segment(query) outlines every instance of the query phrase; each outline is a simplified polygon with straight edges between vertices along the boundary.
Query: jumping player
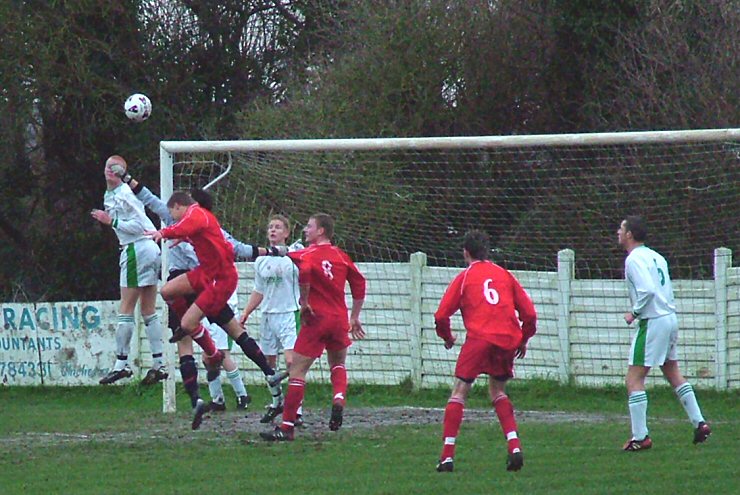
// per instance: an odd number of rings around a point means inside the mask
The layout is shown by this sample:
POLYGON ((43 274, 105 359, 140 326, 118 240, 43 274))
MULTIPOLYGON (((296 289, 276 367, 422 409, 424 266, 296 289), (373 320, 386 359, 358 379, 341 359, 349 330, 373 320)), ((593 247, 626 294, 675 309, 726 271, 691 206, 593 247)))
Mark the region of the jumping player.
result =
MULTIPOLYGON (((238 276, 234 262, 234 251, 232 245, 228 243, 218 222, 209 209, 199 205, 188 193, 176 192, 167 203, 169 213, 177 223, 158 231, 149 232, 154 240, 170 239, 186 240, 192 244, 200 263, 198 267, 167 282, 162 289, 162 296, 180 317, 181 332, 175 331, 171 342, 175 342, 186 335, 190 335, 205 350, 204 362, 210 377, 218 370, 224 355, 222 351, 218 350, 200 322, 205 315, 227 331, 250 359, 261 368, 272 393, 279 388, 283 375, 277 375, 267 362, 258 345, 240 326, 227 302, 237 285, 238 276), (195 302, 189 305, 187 298, 196 295, 195 302), (201 345, 200 338, 208 347, 201 345)), ((193 428, 206 410, 205 404, 197 402, 193 422, 193 428)), ((273 250, 277 254, 285 254, 285 251, 273 250)))
POLYGON ((128 363, 131 339, 134 332, 134 312, 137 301, 141 301, 140 308, 151 350, 153 365, 142 381, 142 385, 151 385, 167 377, 163 364, 162 353, 163 349, 161 324, 155 309, 156 292, 161 262, 159 246, 144 234, 155 227, 146 215, 142 204, 134 195, 128 185, 122 182, 119 175, 125 173, 127 165, 123 157, 114 154, 106 160, 104 172, 107 188, 104 198, 104 210, 92 209, 91 216, 97 221, 112 228, 119 240, 121 253, 119 258, 120 272, 120 292, 121 296, 116 333, 116 361, 109 373, 100 380, 100 384, 110 384, 133 375, 128 363))

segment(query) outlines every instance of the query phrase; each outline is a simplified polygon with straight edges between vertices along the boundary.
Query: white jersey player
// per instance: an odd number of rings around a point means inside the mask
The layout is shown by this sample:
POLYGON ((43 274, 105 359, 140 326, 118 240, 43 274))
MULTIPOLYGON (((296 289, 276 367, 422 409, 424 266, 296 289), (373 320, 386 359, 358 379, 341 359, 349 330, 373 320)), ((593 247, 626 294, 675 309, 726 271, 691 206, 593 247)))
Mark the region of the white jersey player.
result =
MULTIPOLYGON (((293 352, 300 321, 298 312, 299 308, 298 267, 287 257, 259 257, 255 263, 255 276, 254 289, 241 316, 241 323, 245 326, 249 317, 257 307, 261 307, 262 313, 260 324, 260 346, 272 367, 277 367, 277 354, 282 348, 285 358, 286 368, 291 368, 293 352)), ((273 215, 269 220, 267 234, 271 246, 285 246, 290 233, 290 222, 284 215, 273 215)), ((283 411, 282 396, 273 396, 272 403, 267 406, 267 412, 260 422, 269 423, 283 411)), ((289 250, 304 249, 301 243, 297 242, 289 246, 289 250)))
POLYGON ((155 309, 155 302, 161 261, 159 247, 152 239, 144 235, 144 232, 153 228, 153 224, 146 215, 143 204, 137 199, 127 184, 123 183, 120 176, 126 169, 127 165, 122 157, 114 154, 106 162, 104 171, 107 187, 104 198, 104 210, 92 209, 91 216, 97 221, 112 228, 118 238, 121 252, 119 257, 121 297, 116 334, 116 361, 109 373, 100 380, 100 384, 109 384, 132 375, 128 362, 130 343, 134 330, 134 311, 137 301, 141 298, 141 312, 150 346, 153 365, 141 383, 145 385, 153 384, 168 377, 163 367, 162 354, 163 345, 161 325, 155 309))
POLYGON ((624 316, 626 324, 639 323, 631 344, 626 384, 629 397, 628 402, 632 426, 632 436, 622 448, 627 451, 637 451, 651 448, 652 442, 648 434, 646 413, 648 401, 645 389, 645 379, 651 368, 658 365, 676 393, 694 427, 694 443, 704 442, 711 433, 710 427, 704 420, 692 387, 680 372, 677 359, 678 326, 671 281, 667 263, 662 255, 644 245, 648 230, 640 216, 629 216, 621 224, 617 233, 619 243, 628 253, 625 263, 625 274, 632 308, 624 316))

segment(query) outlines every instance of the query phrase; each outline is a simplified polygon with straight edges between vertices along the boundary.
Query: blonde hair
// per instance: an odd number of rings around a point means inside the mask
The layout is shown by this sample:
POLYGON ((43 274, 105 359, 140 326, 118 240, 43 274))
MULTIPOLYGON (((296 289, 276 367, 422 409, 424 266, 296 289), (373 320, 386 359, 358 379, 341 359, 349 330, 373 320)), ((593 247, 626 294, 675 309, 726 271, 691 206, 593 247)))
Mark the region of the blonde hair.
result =
POLYGON ((269 219, 268 224, 275 220, 280 221, 285 227, 288 232, 290 232, 291 226, 290 222, 287 217, 281 214, 273 214, 269 219))

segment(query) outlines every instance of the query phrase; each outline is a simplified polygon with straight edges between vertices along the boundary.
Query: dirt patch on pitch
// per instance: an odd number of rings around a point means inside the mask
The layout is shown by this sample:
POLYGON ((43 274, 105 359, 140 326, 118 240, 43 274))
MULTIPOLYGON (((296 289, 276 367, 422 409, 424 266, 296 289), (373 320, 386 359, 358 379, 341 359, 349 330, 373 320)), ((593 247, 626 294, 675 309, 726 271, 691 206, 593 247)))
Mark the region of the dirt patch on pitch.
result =
MULTIPOLYGON (((1 437, 0 444, 28 448, 95 442, 112 442, 124 444, 137 444, 150 440, 177 443, 231 438, 243 441, 258 440, 258 433, 269 429, 272 425, 259 423, 264 411, 255 409, 244 413, 231 410, 223 413, 207 413, 199 431, 191 431, 189 413, 179 412, 172 416, 159 415, 148 418, 143 418, 137 429, 127 431, 66 433, 50 432, 29 432, 1 437)), ((342 432, 358 431, 387 427, 404 426, 442 425, 444 412, 443 408, 403 407, 349 408, 345 411, 342 432)), ((522 423, 529 422, 550 423, 583 422, 591 423, 628 421, 628 416, 584 413, 517 411, 517 420, 522 423)), ((299 435, 319 439, 334 434, 327 429, 330 411, 326 409, 305 410, 305 426, 299 430, 299 435)), ((493 410, 465 409, 465 421, 471 423, 494 423, 498 421, 493 410)))

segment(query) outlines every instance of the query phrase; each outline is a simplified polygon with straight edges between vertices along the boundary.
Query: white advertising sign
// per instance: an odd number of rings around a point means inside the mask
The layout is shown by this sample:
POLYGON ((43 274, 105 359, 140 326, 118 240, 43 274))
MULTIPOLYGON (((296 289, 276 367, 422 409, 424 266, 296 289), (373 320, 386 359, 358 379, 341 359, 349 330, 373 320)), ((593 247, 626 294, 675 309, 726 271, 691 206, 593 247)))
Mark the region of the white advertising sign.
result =
MULTIPOLYGON (((90 302, 32 303, 27 304, 9 303, 0 303, 2 322, 0 329, 0 384, 5 385, 94 385, 108 372, 115 360, 115 337, 118 301, 90 302)), ((133 343, 137 338, 132 340, 132 347, 139 347, 133 343)))

